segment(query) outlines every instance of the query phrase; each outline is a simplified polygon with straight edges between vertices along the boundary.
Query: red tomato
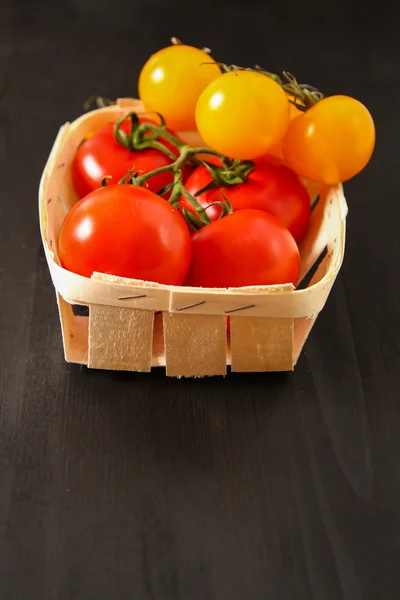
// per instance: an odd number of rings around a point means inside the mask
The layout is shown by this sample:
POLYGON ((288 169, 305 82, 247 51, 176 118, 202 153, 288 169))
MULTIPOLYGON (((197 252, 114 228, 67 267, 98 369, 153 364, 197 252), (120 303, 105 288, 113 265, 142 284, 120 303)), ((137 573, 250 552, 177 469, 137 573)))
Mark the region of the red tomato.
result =
POLYGON ((299 251, 293 237, 288 230, 276 217, 264 211, 250 209, 235 212, 202 228, 192 236, 192 259, 185 285, 196 287, 233 287, 290 283, 297 284, 300 265, 299 251))
MULTIPOLYGON (((224 200, 222 192, 231 204, 234 211, 245 209, 254 209, 265 210, 276 216, 289 230, 297 242, 301 240, 307 230, 310 213, 310 203, 307 190, 293 170, 271 157, 255 160, 256 165, 248 176, 245 183, 223 188, 219 187, 207 191, 197 197, 200 205, 206 207, 215 202, 224 200)), ((189 176, 185 183, 185 188, 193 195, 207 185, 213 179, 205 166, 201 165, 189 176)), ((221 213, 221 208, 218 204, 207 209, 206 213, 212 221, 218 219, 221 213)), ((188 199, 181 197, 181 206, 191 211, 195 212, 188 199)))
MULTIPOLYGON (((84 140, 78 148, 75 155, 72 166, 72 176, 74 186, 79 198, 82 198, 92 191, 100 187, 102 179, 106 176, 112 176, 108 183, 116 183, 132 169, 145 173, 166 165, 171 164, 172 160, 156 149, 149 149, 133 152, 115 140, 113 123, 109 123, 84 140)), ((147 186, 150 191, 157 192, 165 186, 173 181, 173 175, 167 171, 148 180, 147 186)), ((120 126, 124 132, 129 133, 131 125, 129 118, 120 126)), ((177 157, 179 153, 176 148, 163 138, 162 141, 177 157)), ((154 122, 149 119, 140 118, 141 122, 154 122)))
POLYGON ((119 184, 99 188, 74 205, 64 221, 59 240, 59 254, 63 268, 90 278, 94 271, 125 277, 138 279, 172 285, 181 285, 187 273, 191 256, 191 242, 185 221, 176 209, 163 199, 148 190, 130 185, 119 184))

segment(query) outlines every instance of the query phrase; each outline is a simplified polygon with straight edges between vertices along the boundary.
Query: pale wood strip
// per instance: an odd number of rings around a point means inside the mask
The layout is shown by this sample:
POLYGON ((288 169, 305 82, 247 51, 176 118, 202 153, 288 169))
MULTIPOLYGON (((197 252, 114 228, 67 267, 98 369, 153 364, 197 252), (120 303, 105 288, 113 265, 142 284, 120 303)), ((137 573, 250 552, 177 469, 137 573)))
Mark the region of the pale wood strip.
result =
POLYGON ((87 364, 88 356, 88 321, 87 317, 73 315, 72 306, 63 299, 59 293, 56 294, 62 333, 62 337, 65 360, 71 363, 87 364))
POLYGON ((230 322, 231 356, 232 371, 243 372, 288 371, 293 370, 293 339, 294 323, 292 318, 262 318, 256 317, 242 318, 232 316, 230 322))
POLYGON ((164 311, 163 315, 164 327, 164 336, 166 363, 166 375, 176 377, 196 377, 226 374, 226 318, 222 316, 212 316, 177 314, 171 314, 164 311))
POLYGON ((110 307, 98 305, 91 305, 89 316, 89 343, 88 368, 122 370, 146 372, 151 371, 153 332, 154 312, 128 308, 110 307))
POLYGON ((56 297, 60 321, 61 326, 62 338, 65 360, 70 363, 69 356, 69 350, 72 331, 71 322, 73 318, 73 314, 71 305, 66 302, 59 293, 56 293, 56 297))

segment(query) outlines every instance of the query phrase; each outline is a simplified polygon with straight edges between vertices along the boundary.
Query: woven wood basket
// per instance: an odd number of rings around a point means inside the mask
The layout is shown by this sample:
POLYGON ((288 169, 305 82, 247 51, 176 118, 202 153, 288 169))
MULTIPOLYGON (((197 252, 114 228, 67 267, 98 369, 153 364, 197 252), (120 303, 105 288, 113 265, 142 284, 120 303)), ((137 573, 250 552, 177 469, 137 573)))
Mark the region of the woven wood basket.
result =
MULTIPOLYGON (((58 303, 65 357, 67 362, 85 364, 90 368, 149 372, 152 367, 165 366, 167 376, 183 377, 224 375, 229 364, 233 372, 292 371, 306 339, 328 296, 340 268, 344 254, 347 206, 341 185, 334 187, 320 187, 307 183, 313 208, 308 232, 300 246, 301 268, 299 283, 296 291, 292 285, 266 286, 226 289, 212 289, 169 286, 95 273, 90 280, 61 268, 58 253, 58 240, 61 227, 67 213, 77 200, 71 180, 71 165, 76 148, 85 135, 131 110, 143 111, 140 101, 122 98, 113 106, 94 110, 61 127, 42 175, 39 193, 40 226, 43 244, 58 303), (76 306, 88 307, 88 317, 78 313, 76 306), (227 317, 231 325, 227 329, 227 317)), ((189 145, 199 145, 200 139, 196 132, 179 134, 189 145)))

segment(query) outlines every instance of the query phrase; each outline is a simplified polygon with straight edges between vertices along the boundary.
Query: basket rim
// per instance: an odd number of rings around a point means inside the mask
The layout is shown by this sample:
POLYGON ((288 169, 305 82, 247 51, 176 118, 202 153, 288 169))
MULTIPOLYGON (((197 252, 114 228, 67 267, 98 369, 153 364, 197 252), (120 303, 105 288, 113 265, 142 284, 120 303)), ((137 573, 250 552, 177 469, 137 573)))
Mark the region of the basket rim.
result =
POLYGON ((343 262, 345 241, 346 218, 348 210, 342 183, 325 189, 338 204, 340 213, 340 229, 339 250, 334 263, 323 277, 317 282, 304 289, 296 289, 292 284, 227 288, 196 288, 160 284, 96 273, 90 279, 68 271, 57 263, 47 240, 46 185, 57 162, 57 155, 62 148, 67 134, 78 128, 90 117, 98 113, 114 115, 116 111, 133 110, 144 110, 141 102, 133 98, 121 98, 113 105, 95 109, 81 115, 72 122, 68 121, 60 127, 42 174, 39 186, 39 217, 41 236, 49 269, 56 289, 69 304, 101 304, 148 309, 153 310, 140 296, 146 290, 163 298, 164 309, 167 302, 169 312, 180 312, 184 308, 188 313, 203 314, 228 314, 233 311, 238 316, 257 315, 257 307, 263 313, 271 308, 275 316, 302 317, 312 317, 322 309, 331 288, 343 262), (209 309, 213 299, 233 304, 233 310, 209 309), (256 307, 243 305, 262 300, 263 306, 256 307), (207 312, 203 313, 201 307, 207 302, 209 306, 207 312), (297 307, 290 310, 290 303, 294 301, 297 307), (278 306, 284 300, 281 311, 278 306), (196 302, 190 300, 196 298, 196 302))

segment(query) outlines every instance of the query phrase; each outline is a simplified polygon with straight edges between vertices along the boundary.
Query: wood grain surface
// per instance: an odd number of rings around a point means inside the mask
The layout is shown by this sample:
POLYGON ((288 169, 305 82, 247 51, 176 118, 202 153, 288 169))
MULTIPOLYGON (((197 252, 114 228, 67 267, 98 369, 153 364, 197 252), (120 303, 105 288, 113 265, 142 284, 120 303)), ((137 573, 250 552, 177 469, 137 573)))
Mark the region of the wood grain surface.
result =
POLYGON ((225 0, 192 4, 182 0, 130 2, 119 0, 61 0, 57 2, 1 0, 0 33, 0 599, 9 600, 397 600, 400 596, 400 447, 399 188, 398 145, 400 125, 396 100, 400 96, 398 37, 400 22, 398 6, 386 11, 384 4, 358 7, 353 1, 333 5, 225 0), (203 380, 167 380, 162 369, 143 375, 91 370, 64 362, 56 302, 40 242, 37 207, 39 177, 60 124, 81 114, 84 100, 94 93, 112 97, 135 95, 139 68, 153 50, 167 44, 170 34, 213 49, 215 58, 238 64, 261 64, 271 70, 288 69, 327 92, 353 94, 368 104, 377 122, 378 145, 369 169, 344 187, 349 206, 347 251, 342 271, 293 374, 235 374, 203 380))

